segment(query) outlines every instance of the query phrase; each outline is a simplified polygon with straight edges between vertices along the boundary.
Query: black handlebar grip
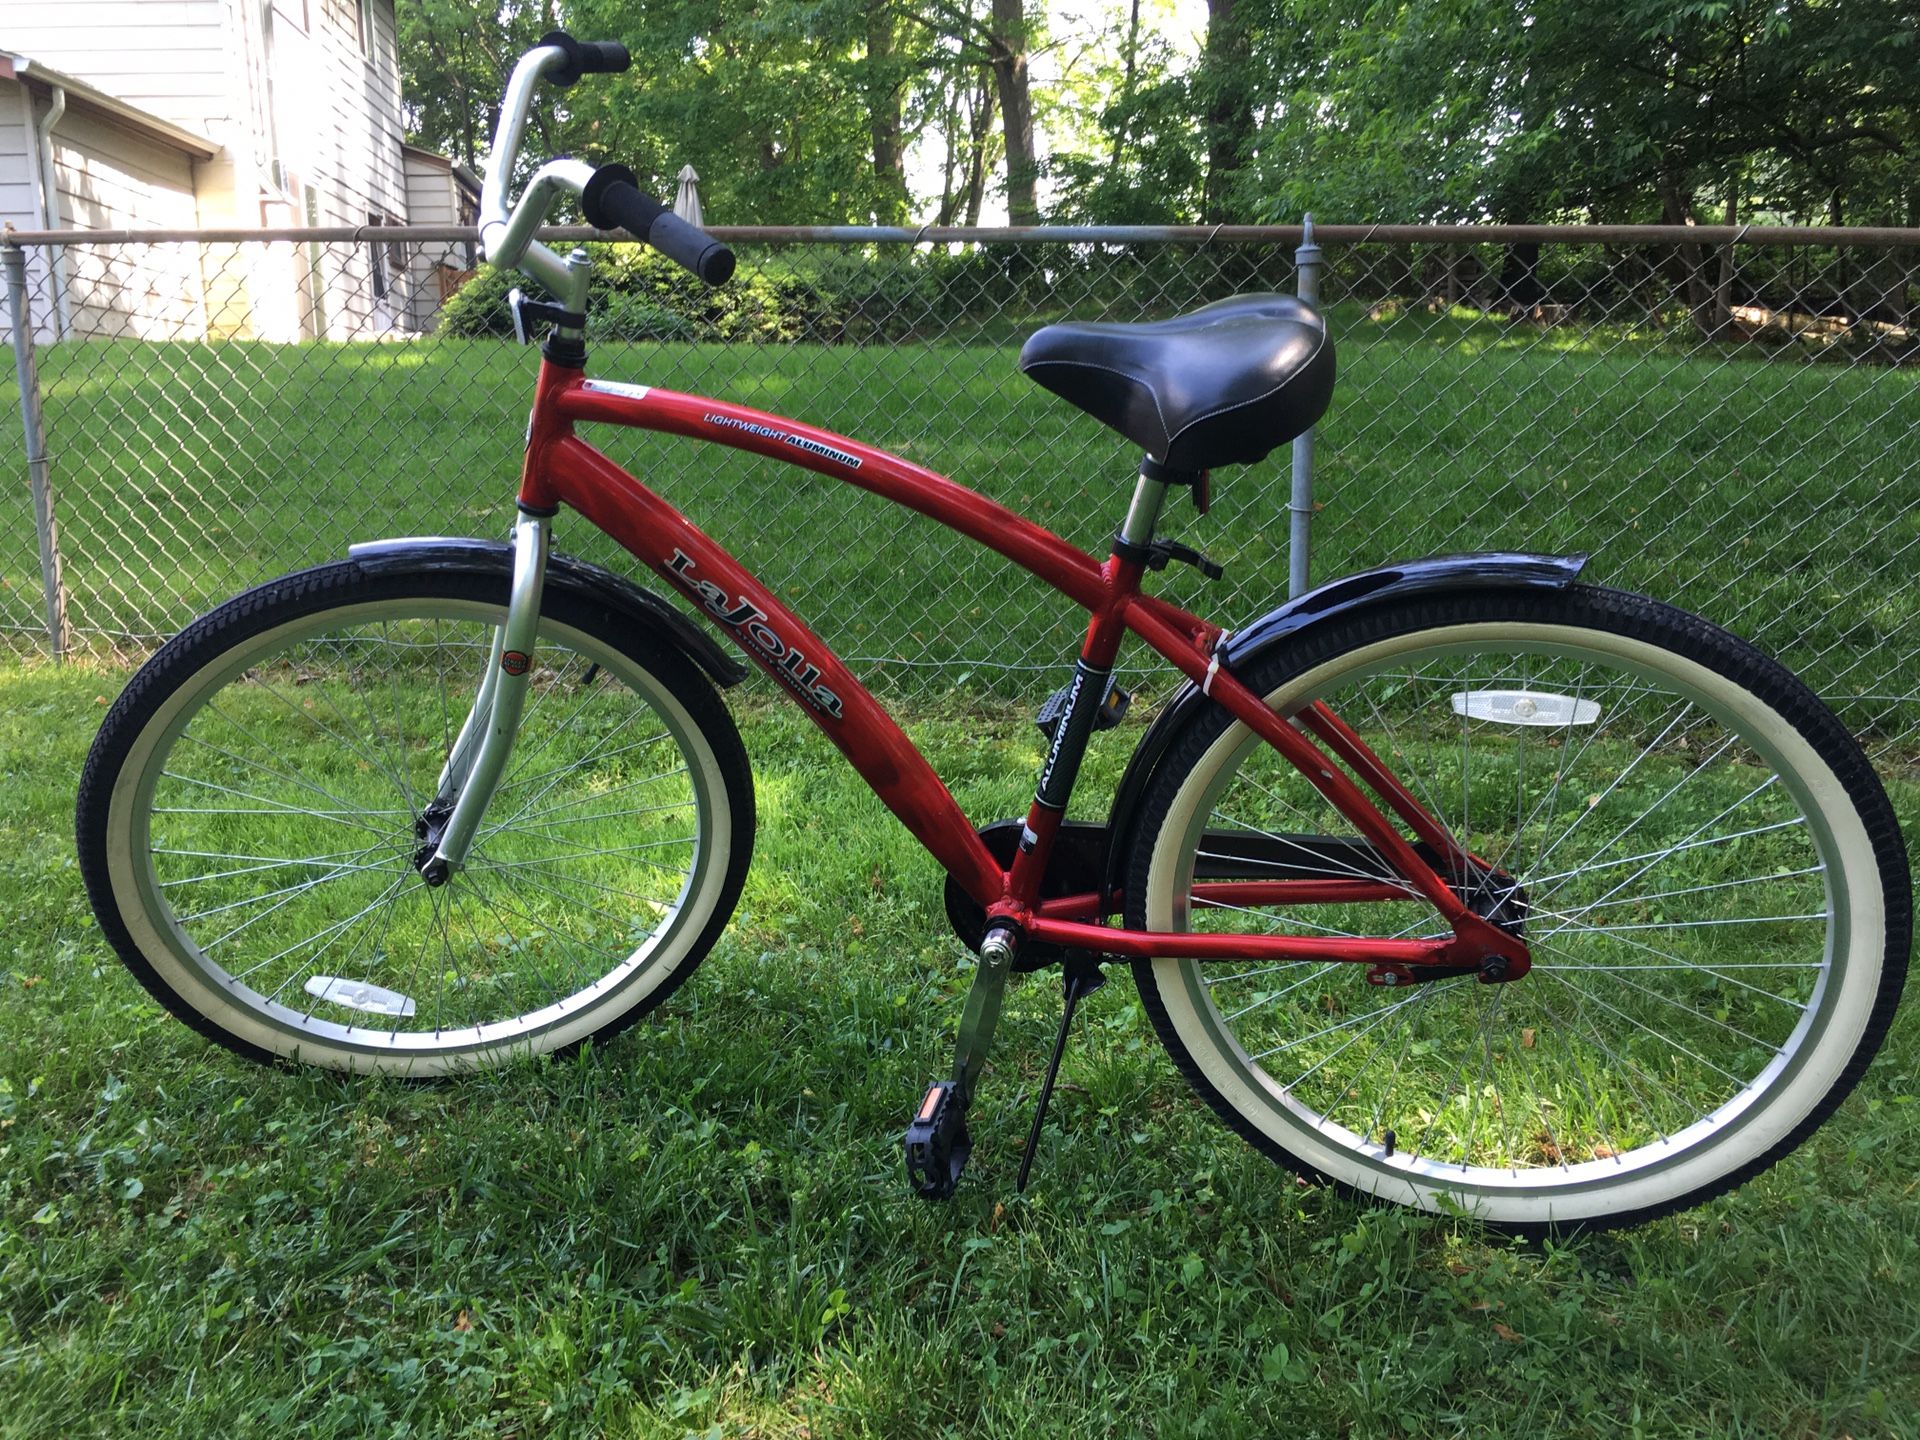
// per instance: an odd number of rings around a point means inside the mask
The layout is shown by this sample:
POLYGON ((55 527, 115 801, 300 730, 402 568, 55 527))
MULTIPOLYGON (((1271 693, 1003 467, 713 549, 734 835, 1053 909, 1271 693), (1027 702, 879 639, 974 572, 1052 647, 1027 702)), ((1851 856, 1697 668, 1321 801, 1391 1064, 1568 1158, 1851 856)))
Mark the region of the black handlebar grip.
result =
POLYGON ((667 206, 637 190, 634 173, 625 166, 614 164, 600 167, 582 191, 582 209, 589 223, 601 230, 623 229, 712 286, 723 285, 734 274, 735 258, 729 247, 677 216, 667 206))
POLYGON ((564 65, 548 73, 548 81, 561 87, 569 87, 587 73, 618 73, 628 69, 631 63, 627 47, 617 42, 579 42, 563 30, 555 30, 542 37, 538 45, 558 47, 566 53, 568 59, 564 65))
POLYGON ((619 42, 608 41, 604 42, 579 42, 583 73, 618 73, 626 71, 631 66, 631 59, 627 48, 619 42))

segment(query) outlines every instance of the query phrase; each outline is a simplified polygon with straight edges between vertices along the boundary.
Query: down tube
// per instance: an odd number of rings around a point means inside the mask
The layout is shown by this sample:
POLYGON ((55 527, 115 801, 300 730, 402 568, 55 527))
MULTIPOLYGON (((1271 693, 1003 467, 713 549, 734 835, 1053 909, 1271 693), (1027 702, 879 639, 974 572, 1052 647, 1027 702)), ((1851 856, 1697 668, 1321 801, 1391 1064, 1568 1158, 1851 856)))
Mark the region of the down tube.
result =
POLYGON ((945 786, 897 724, 822 641, 728 553, 676 509, 583 441, 571 437, 555 443, 542 472, 549 492, 607 532, 716 621, 745 653, 800 704, 888 807, 975 900, 984 906, 1003 898, 1004 875, 945 786))

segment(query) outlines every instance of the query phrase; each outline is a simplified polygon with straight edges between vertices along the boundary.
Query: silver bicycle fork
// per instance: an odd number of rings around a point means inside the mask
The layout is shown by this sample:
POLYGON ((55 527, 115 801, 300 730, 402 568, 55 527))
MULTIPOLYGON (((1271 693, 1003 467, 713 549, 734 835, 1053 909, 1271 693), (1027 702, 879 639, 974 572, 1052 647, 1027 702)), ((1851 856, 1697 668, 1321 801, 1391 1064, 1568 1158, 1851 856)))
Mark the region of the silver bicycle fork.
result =
POLYGON ((422 837, 433 853, 419 868, 428 885, 441 885, 463 864, 511 756, 531 674, 539 622, 539 609, 551 540, 551 517, 521 514, 512 533, 513 567, 506 620, 494 632, 487 663, 475 700, 442 768, 434 799, 421 817, 422 837))

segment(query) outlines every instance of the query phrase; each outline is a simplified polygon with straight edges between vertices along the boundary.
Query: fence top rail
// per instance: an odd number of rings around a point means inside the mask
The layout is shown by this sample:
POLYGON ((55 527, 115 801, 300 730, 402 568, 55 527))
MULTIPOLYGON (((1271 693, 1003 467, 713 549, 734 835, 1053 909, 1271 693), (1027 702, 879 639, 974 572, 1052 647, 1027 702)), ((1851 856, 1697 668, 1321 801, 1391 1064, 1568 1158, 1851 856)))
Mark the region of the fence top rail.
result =
MULTIPOLYGON (((1562 244, 1818 246, 1878 249, 1920 247, 1920 228, 1803 226, 1535 225, 1314 225, 1310 238, 1323 245, 1382 244, 1562 244)), ((1301 225, 1173 225, 989 227, 983 226, 708 226, 714 237, 735 244, 875 244, 898 245, 977 243, 1025 245, 1077 244, 1300 244, 1307 234, 1301 225)), ((344 242, 463 242, 479 238, 475 226, 420 225, 194 229, 6 230, 0 244, 34 247, 155 243, 344 242)), ((540 239, 562 243, 629 240, 628 235, 582 226, 554 226, 539 230, 540 239)))

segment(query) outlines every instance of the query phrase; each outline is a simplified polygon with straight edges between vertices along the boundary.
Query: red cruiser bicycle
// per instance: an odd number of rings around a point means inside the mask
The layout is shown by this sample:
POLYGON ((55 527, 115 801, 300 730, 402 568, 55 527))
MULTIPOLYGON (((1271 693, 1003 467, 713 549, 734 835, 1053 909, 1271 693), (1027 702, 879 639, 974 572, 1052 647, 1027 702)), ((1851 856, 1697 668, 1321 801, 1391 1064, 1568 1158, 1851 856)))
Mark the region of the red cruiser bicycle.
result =
POLYGON ((562 1049, 627 1028, 684 982, 728 922, 748 863, 756 817, 747 755, 717 691, 747 673, 672 603, 548 548, 562 505, 611 534, 793 698, 946 871, 951 921, 979 955, 951 1076, 927 1090, 905 1136, 907 1171, 921 1195, 950 1195, 970 1152, 966 1121, 1010 972, 1061 966, 1068 1019, 1106 960, 1127 959, 1151 1020, 1186 1079, 1227 1124, 1268 1155, 1354 1192, 1525 1231, 1631 1223, 1724 1191, 1793 1149, 1854 1085, 1888 1028, 1908 961, 1911 881, 1895 816, 1864 755, 1833 715, 1784 668, 1724 631, 1652 600, 1580 583, 1583 558, 1491 553, 1416 560, 1341 578, 1230 631, 1141 591, 1149 572, 1206 558, 1155 533, 1168 491, 1186 489, 1204 512, 1210 470, 1259 460, 1317 420, 1333 388, 1334 353, 1319 315, 1293 298, 1248 294, 1153 324, 1051 324, 1027 340, 1021 368, 1146 452, 1105 562, 942 476, 854 440, 740 405, 585 376, 586 255, 557 256, 532 238, 556 191, 577 192, 592 223, 642 237, 713 284, 731 275, 731 253, 640 194, 624 167, 547 162, 509 215, 505 195, 535 84, 626 67, 625 51, 554 35, 520 61, 507 92, 482 207, 488 257, 543 283, 555 303, 515 302, 520 319, 547 325, 510 545, 456 538, 383 540, 229 600, 159 650, 112 706, 80 783, 78 849, 102 929, 143 985, 186 1023, 244 1056, 424 1077, 562 1049), (1040 712, 1050 742, 1026 817, 976 829, 898 725, 823 642, 716 541, 576 433, 587 423, 641 427, 776 457, 889 498, 1026 567, 1091 615, 1071 680, 1040 712), (1062 820, 1089 737, 1127 709, 1112 668, 1130 634, 1187 677, 1141 737, 1103 825, 1062 820))

